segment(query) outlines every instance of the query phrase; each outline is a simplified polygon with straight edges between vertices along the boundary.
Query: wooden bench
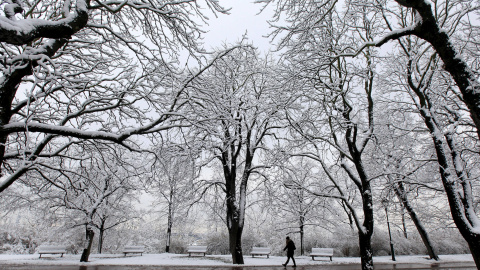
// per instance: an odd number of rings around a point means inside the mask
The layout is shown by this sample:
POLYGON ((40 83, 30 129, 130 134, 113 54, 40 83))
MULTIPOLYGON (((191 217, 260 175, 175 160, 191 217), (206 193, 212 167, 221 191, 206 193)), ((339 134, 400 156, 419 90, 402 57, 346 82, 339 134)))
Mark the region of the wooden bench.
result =
POLYGON ((66 248, 65 246, 39 246, 38 248, 39 258, 41 258, 42 254, 61 254, 61 257, 63 257, 63 254, 67 253, 66 248))
POLYGON ((145 251, 145 247, 143 246, 125 246, 122 252, 126 257, 128 253, 140 253, 141 255, 142 256, 145 251))
POLYGON ((268 247, 252 247, 252 251, 250 253, 253 259, 254 255, 261 255, 259 256, 266 255, 268 259, 271 252, 271 249, 268 247))
POLYGON ((204 257, 207 251, 207 246, 189 246, 187 247, 187 251, 189 254, 190 257, 192 253, 196 253, 201 254, 202 252, 204 257))
POLYGON ((318 257, 330 257, 331 262, 332 261, 333 253, 334 252, 333 248, 312 248, 312 253, 311 251, 310 255, 312 258, 312 260, 316 260, 313 258, 318 257))

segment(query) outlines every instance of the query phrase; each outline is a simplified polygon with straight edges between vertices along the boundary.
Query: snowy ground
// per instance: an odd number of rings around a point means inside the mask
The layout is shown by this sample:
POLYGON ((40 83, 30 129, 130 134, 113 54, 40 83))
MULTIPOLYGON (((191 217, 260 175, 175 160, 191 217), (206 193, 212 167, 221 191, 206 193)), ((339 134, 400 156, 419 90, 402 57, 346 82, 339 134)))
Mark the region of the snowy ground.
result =
MULTIPOLYGON (((231 257, 228 255, 220 255, 194 256, 190 257, 184 254, 165 254, 145 254, 142 256, 130 255, 126 257, 120 254, 91 254, 89 263, 79 263, 80 255, 64 255, 64 258, 57 255, 43 255, 40 259, 38 254, 30 255, 10 255, 0 254, 0 265, 90 265, 111 265, 134 266, 156 266, 160 265, 169 266, 220 266, 231 265, 231 257)), ((313 262, 311 257, 303 256, 296 257, 297 265, 317 265, 340 264, 360 264, 360 258, 356 257, 334 257, 331 263, 328 258, 317 258, 313 262)), ((245 266, 279 266, 286 261, 286 257, 272 256, 270 258, 262 257, 258 257, 252 258, 245 255, 245 266)), ((429 260, 427 256, 396 256, 396 263, 421 264, 429 265, 436 261, 429 260)), ((469 254, 465 255, 440 255, 441 262, 473 262, 472 256, 469 254)), ((374 263, 393 263, 390 256, 383 256, 381 257, 374 257, 374 263)))

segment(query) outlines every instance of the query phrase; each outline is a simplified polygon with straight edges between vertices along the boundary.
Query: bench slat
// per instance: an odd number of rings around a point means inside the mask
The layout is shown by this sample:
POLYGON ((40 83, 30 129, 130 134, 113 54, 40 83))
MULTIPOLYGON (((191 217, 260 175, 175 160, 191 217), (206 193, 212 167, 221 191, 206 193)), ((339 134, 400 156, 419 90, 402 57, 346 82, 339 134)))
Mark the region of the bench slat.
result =
POLYGON ((125 246, 122 252, 125 256, 129 253, 140 253, 141 255, 142 256, 145 251, 145 247, 143 246, 125 246))
POLYGON ((251 257, 254 257, 254 255, 266 255, 268 259, 271 252, 271 249, 267 247, 252 247, 252 251, 249 253, 253 256, 251 257))
POLYGON ((188 252, 190 257, 192 253, 198 253, 201 254, 202 252, 205 257, 207 250, 207 246, 188 246, 187 249, 187 254, 188 252))
POLYGON ((311 251, 310 255, 312 258, 312 260, 315 260, 315 257, 330 257, 331 262, 332 261, 333 253, 334 253, 334 249, 332 248, 312 248, 312 253, 311 251))
POLYGON ((65 246, 39 246, 38 248, 38 252, 40 255, 40 259, 43 253, 44 254, 61 254, 61 258, 62 257, 64 256, 62 255, 67 253, 66 248, 65 246))

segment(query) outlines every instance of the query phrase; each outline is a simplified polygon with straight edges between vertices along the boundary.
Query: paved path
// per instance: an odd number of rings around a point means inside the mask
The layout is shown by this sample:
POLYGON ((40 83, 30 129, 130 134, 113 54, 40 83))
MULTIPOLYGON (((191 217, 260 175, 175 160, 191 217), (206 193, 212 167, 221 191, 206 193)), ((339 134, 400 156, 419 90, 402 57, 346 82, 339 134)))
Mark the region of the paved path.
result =
MULTIPOLYGON (((0 270, 198 270, 254 270, 307 270, 361 270, 360 265, 317 265, 299 266, 295 268, 288 266, 285 268, 282 266, 277 267, 267 266, 260 266, 256 267, 248 266, 216 266, 212 267, 192 266, 76 266, 59 266, 37 265, 0 265, 0 270)), ((476 270, 475 264, 472 262, 463 262, 459 263, 432 263, 431 265, 419 264, 374 264, 374 270, 390 270, 411 269, 422 270, 426 269, 447 270, 476 270)))

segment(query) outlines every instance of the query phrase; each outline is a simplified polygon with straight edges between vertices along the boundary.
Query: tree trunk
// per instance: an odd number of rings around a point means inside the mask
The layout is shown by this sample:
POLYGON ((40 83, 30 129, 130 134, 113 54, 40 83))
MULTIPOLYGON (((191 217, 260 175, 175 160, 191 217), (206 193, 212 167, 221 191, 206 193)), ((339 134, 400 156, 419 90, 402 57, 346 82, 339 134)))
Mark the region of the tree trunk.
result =
POLYGON ((105 220, 102 216, 101 223, 99 229, 98 245, 98 249, 97 249, 99 254, 103 253, 102 252, 103 246, 104 233, 106 229, 105 228, 105 220))
POLYGON ((170 246, 171 234, 171 226, 169 225, 167 229, 166 244, 165 252, 168 253, 169 253, 170 246))
MULTIPOLYGON (((455 223, 458 229, 463 237, 467 242, 469 246, 471 253, 476 265, 477 269, 480 269, 480 233, 476 232, 474 227, 465 215, 469 211, 467 208, 470 206, 462 204, 462 202, 458 193, 455 181, 449 180, 449 175, 440 165, 440 170, 442 175, 442 179, 447 195, 452 216, 455 223)), ((478 222, 478 218, 477 220, 474 222, 478 222)), ((463 203, 467 203, 466 201, 463 203)))
POLYGON ((408 200, 402 183, 394 184, 394 189, 397 195, 401 200, 403 207, 406 209, 415 225, 417 230, 419 233, 424 244, 431 259, 439 260, 439 259, 435 252, 432 244, 426 230, 413 208, 410 204, 408 200))
POLYGON ((304 253, 304 217, 300 217, 300 248, 301 254, 303 257, 304 253))
POLYGON ((373 270, 373 260, 372 256, 371 237, 371 233, 366 233, 360 232, 358 233, 359 237, 359 241, 360 253, 362 270, 373 270))
POLYGON ((232 256, 232 263, 235 264, 244 264, 243 254, 242 249, 242 244, 241 240, 243 231, 243 226, 239 226, 238 222, 237 224, 233 224, 232 228, 229 228, 229 242, 230 252, 232 256))
POLYGON ((401 212, 402 224, 403 232, 405 239, 408 239, 408 235, 407 230, 405 214, 405 209, 402 203, 401 205, 401 212))
POLYGON ((83 251, 82 255, 81 256, 80 262, 88 262, 89 256, 91 252, 91 248, 93 243, 94 236, 94 232, 91 226, 87 226, 86 229, 86 234, 87 246, 83 251))
POLYGON ((477 234, 476 237, 472 235, 472 241, 468 241, 469 246, 472 256, 477 267, 477 269, 480 269, 480 238, 477 234))
POLYGON ((172 203, 173 197, 173 192, 171 189, 170 194, 170 199, 168 211, 167 229, 166 244, 165 252, 168 253, 170 249, 171 235, 173 223, 173 207, 172 203))
POLYGON ((98 246, 98 253, 101 254, 102 252, 103 244, 104 230, 102 227, 99 231, 98 246))

